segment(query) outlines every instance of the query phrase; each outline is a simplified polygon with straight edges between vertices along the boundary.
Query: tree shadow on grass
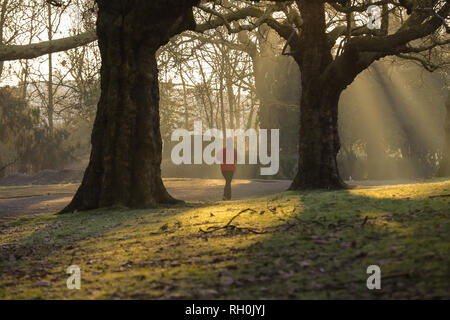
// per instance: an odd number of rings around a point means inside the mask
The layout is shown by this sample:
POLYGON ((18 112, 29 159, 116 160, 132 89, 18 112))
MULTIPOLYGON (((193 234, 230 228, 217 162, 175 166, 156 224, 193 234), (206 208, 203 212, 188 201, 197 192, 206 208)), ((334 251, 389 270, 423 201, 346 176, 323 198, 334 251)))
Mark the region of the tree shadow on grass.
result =
MULTIPOLYGON (((82 243, 86 241, 96 242, 100 239, 119 231, 132 222, 139 224, 140 222, 151 225, 155 225, 153 231, 155 235, 164 232, 164 221, 193 208, 199 208, 206 205, 201 203, 170 205, 162 208, 141 210, 109 209, 100 209, 89 211, 64 214, 56 214, 37 217, 33 216, 25 216, 4 224, 0 228, 0 236, 3 235, 3 243, 0 247, 0 275, 11 277, 9 285, 14 286, 18 284, 13 279, 27 279, 44 280, 55 273, 55 266, 64 277, 66 267, 75 264, 91 264, 83 256, 86 251, 78 251, 82 243)), ((108 240, 112 242, 126 240, 127 235, 116 238, 112 237, 108 240)))
POLYGON ((335 299, 408 298, 448 298, 449 275, 448 268, 449 221, 450 207, 446 197, 434 197, 438 191, 423 193, 421 199, 395 192, 387 196, 381 188, 379 193, 373 192, 369 195, 357 190, 330 192, 287 192, 258 199, 223 203, 204 203, 150 210, 122 211, 94 211, 17 221, 0 230, 4 245, 0 249, 0 296, 58 298, 99 298, 170 299, 183 298, 232 299, 304 299, 331 298, 335 299), (198 231, 213 225, 224 225, 237 212, 248 207, 256 210, 252 213, 244 214, 233 220, 233 224, 267 232, 263 234, 223 230, 207 234, 198 231), (80 265, 82 272, 82 290, 67 291, 65 269, 72 264, 80 265), (367 267, 373 264, 381 267, 382 290, 368 290, 366 286, 367 267), (20 292, 21 287, 31 288, 29 292, 20 292))
POLYGON ((303 212, 295 213, 271 235, 251 246, 235 261, 233 270, 224 273, 230 279, 226 285, 220 281, 224 274, 210 275, 216 278, 216 284, 207 284, 218 289, 220 298, 257 299, 261 298, 276 299, 388 299, 423 298, 449 298, 450 276, 449 268, 450 264, 449 252, 450 234, 450 205, 446 197, 418 199, 409 199, 377 198, 355 194, 350 191, 333 192, 285 193, 287 198, 296 198, 305 208, 303 212), (366 285, 366 281, 369 276, 366 272, 369 265, 378 265, 381 269, 381 290, 369 290, 366 285))

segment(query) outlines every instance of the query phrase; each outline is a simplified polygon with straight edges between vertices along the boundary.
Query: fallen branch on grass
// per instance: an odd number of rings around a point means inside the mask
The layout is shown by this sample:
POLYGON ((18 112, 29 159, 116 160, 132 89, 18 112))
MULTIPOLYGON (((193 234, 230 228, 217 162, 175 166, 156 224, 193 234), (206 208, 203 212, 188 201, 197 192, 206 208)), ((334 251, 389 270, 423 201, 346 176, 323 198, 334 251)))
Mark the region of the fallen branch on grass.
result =
POLYGON ((366 224, 368 220, 368 216, 365 216, 364 220, 361 225, 362 228, 365 224, 366 224))
POLYGON ((205 233, 211 233, 220 230, 238 231, 249 232, 256 234, 262 234, 266 232, 257 231, 256 229, 247 227, 239 227, 230 223, 234 220, 239 216, 244 213, 249 211, 255 213, 256 211, 252 209, 248 208, 244 209, 239 212, 234 216, 223 226, 211 226, 204 230, 200 228, 199 229, 200 232, 205 233))
POLYGON ((431 198, 446 197, 450 197, 450 194, 441 194, 443 195, 439 195, 429 196, 430 200, 431 198))

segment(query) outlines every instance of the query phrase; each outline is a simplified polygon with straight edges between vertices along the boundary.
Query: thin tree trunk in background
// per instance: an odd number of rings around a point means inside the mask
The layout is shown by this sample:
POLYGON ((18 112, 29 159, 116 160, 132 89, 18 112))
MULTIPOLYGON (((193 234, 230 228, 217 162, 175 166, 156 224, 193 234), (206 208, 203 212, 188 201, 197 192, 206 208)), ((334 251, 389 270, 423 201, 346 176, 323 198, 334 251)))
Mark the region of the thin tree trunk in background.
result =
POLYGON ((246 130, 252 128, 253 122, 253 118, 255 106, 253 96, 253 92, 250 92, 250 111, 247 122, 246 130))
POLYGON ((101 73, 101 95, 91 138, 92 148, 89 165, 86 170, 80 187, 69 205, 61 213, 105 207, 123 207, 136 208, 155 207, 162 203, 171 203, 175 201, 167 192, 162 182, 160 166, 162 154, 162 145, 160 131, 158 73, 156 58, 156 50, 168 41, 170 37, 184 30, 193 29, 195 25, 191 7, 199 1, 191 0, 137 0, 124 2, 119 0, 97 0, 98 8, 97 31, 102 62, 101 73))
MULTIPOLYGON (((54 105, 53 82, 53 65, 52 52, 48 56, 48 79, 47 83, 48 93, 47 107, 47 111, 49 130, 49 136, 53 138, 53 123, 54 105)), ((51 6, 48 2, 47 6, 48 10, 48 40, 51 41, 53 37, 52 13, 51 6)))
POLYGON ((234 120, 235 114, 235 99, 233 91, 231 74, 229 69, 233 66, 232 65, 229 58, 229 54, 230 50, 226 47, 222 45, 221 50, 222 58, 226 63, 223 64, 225 76, 225 83, 227 94, 227 98, 229 110, 229 115, 230 125, 232 129, 235 129, 235 118, 234 120))
MULTIPOLYGON (((211 92, 211 88, 207 80, 203 69, 202 64, 197 53, 195 55, 202 79, 205 92, 207 100, 208 100, 208 109, 205 102, 205 105, 204 103, 205 108, 205 112, 207 119, 209 128, 215 127, 214 126, 214 105, 211 98, 212 94, 211 92)), ((202 91, 202 95, 204 94, 202 91)))
POLYGON ((22 86, 21 89, 21 99, 22 101, 26 101, 27 97, 27 89, 28 83, 29 67, 28 60, 26 60, 24 64, 25 64, 25 67, 22 68, 21 80, 20 85, 22 86))
POLYGON ((235 99, 231 82, 231 77, 228 71, 226 73, 225 79, 227 91, 227 99, 229 107, 230 117, 230 124, 232 129, 236 128, 235 127, 235 99))
POLYGON ((238 86, 237 101, 236 100, 235 111, 235 119, 236 127, 239 128, 241 127, 241 121, 240 117, 241 111, 240 113, 241 105, 240 107, 241 101, 241 90, 240 86, 238 86))
POLYGON ((53 123, 54 105, 53 84, 53 75, 52 77, 53 67, 52 54, 49 54, 48 59, 48 63, 49 73, 47 85, 48 91, 47 112, 48 117, 49 133, 50 137, 54 136, 53 135, 53 127, 54 127, 53 123))
POLYGON ((226 124, 225 117, 224 102, 223 91, 224 87, 223 82, 223 70, 222 68, 220 75, 220 82, 219 93, 220 105, 221 125, 223 136, 224 141, 226 138, 226 124))
MULTIPOLYGON (((3 39, 4 35, 4 31, 6 16, 7 7, 8 3, 9 0, 4 0, 2 4, 0 18, 0 46, 4 45, 4 41, 3 39)), ((3 71, 4 65, 4 61, 0 61, 0 78, 1 78, 3 71)))
MULTIPOLYGON (((219 121, 220 105, 220 94, 215 94, 215 102, 216 107, 218 104, 219 108, 215 108, 216 112, 215 113, 215 120, 216 128, 221 128, 221 125, 219 121)), ((216 82, 216 86, 215 91, 218 92, 218 88, 217 86, 218 84, 216 82)))
POLYGON ((449 93, 446 100, 446 115, 444 129, 445 131, 444 138, 443 157, 440 163, 440 166, 438 171, 437 174, 438 177, 446 177, 450 176, 450 93, 449 93))
MULTIPOLYGON (((27 101, 28 77, 30 73, 30 66, 29 61, 28 59, 24 61, 24 67, 22 67, 21 81, 22 91, 21 96, 23 101, 27 101)), ((29 30, 30 36, 28 40, 28 45, 32 44, 34 30, 34 26, 33 21, 35 20, 31 19, 30 26, 29 30)))
POLYGON ((187 93, 186 86, 181 68, 180 66, 179 69, 179 73, 181 80, 182 84, 183 96, 183 102, 185 122, 185 129, 189 130, 189 115, 188 110, 187 93))

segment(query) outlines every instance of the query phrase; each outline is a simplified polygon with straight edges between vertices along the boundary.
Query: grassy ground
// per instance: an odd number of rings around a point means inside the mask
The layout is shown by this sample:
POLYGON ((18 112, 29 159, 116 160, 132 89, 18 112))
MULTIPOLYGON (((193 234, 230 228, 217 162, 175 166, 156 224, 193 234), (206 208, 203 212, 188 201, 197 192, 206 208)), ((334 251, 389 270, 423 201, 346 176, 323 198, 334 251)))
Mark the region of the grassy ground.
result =
POLYGON ((78 188, 79 184, 59 184, 57 185, 39 185, 17 186, 0 186, 0 199, 8 199, 22 197, 41 196, 50 195, 69 194, 73 194, 78 188))
POLYGON ((245 299, 272 298, 284 299, 359 298, 365 299, 406 298, 450 298, 450 180, 441 180, 428 183, 379 187, 368 187, 336 192, 290 192, 246 200, 223 202, 201 202, 153 210, 117 211, 98 210, 64 215, 46 215, 21 217, 0 226, 0 298, 126 299, 229 298, 245 299), (368 290, 366 286, 366 268, 373 263, 381 268, 381 290, 368 290), (71 265, 78 265, 81 269, 81 290, 68 290, 66 268, 71 265))

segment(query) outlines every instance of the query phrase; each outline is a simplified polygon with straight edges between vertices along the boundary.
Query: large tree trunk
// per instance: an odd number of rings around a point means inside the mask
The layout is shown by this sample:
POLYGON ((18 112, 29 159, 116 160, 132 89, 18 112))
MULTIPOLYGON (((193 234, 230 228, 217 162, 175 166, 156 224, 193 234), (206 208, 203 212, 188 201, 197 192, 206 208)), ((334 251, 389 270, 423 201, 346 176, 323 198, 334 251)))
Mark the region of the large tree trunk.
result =
POLYGON ((299 150, 298 171, 290 187, 291 190, 324 188, 329 189, 344 188, 345 184, 339 176, 336 157, 340 147, 337 118, 338 114, 338 103, 341 92, 346 87, 342 83, 323 78, 324 71, 332 61, 329 44, 327 43, 324 3, 319 1, 300 1, 303 22, 302 38, 303 44, 301 50, 294 48, 294 58, 300 67, 302 83, 302 90, 300 106, 299 150))
POLYGON ((446 104, 446 111, 445 126, 444 149, 444 155, 442 160, 441 160, 439 169, 437 175, 439 177, 449 177, 450 175, 450 92, 447 97, 446 104))
POLYGON ((338 115, 338 104, 340 93, 339 89, 319 86, 313 87, 303 87, 301 102, 299 144, 299 151, 298 170, 290 188, 291 190, 324 188, 327 189, 333 189, 344 188, 345 184, 340 177, 338 170, 336 158, 340 148, 337 119, 338 115))
POLYGON ((151 1, 141 0, 128 1, 112 0, 98 0, 99 10, 97 22, 97 32, 102 60, 101 75, 101 94, 91 139, 92 149, 89 163, 80 187, 69 205, 61 212, 71 212, 77 210, 85 210, 103 207, 127 207, 134 208, 155 207, 160 203, 175 202, 163 185, 160 168, 162 147, 160 132, 158 74, 156 59, 156 52, 159 47, 167 42, 171 36, 189 28, 195 28, 191 7, 197 0, 155 0, 151 1))

